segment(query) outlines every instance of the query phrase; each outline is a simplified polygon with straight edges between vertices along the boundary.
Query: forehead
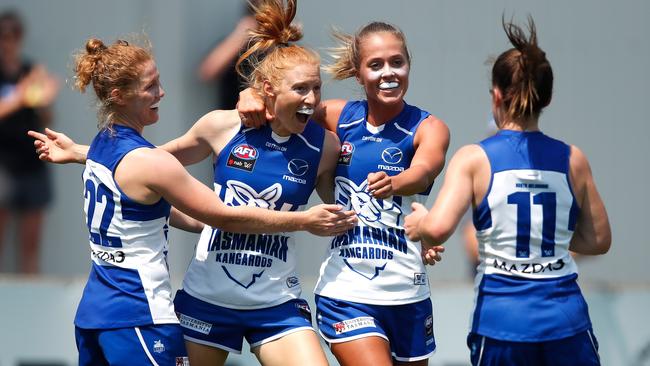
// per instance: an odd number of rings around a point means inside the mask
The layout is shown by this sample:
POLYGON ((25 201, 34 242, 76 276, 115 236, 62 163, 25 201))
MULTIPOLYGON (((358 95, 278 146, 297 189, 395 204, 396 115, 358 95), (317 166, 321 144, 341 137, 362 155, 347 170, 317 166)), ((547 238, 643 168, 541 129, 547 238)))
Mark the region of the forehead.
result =
POLYGON ((154 60, 148 60, 143 63, 140 68, 141 72, 140 73, 140 80, 143 82, 147 82, 159 77, 159 72, 157 68, 156 64, 154 60))
POLYGON ((361 58, 370 58, 386 56, 391 56, 396 54, 400 54, 406 57, 403 41, 394 34, 389 32, 377 32, 366 35, 359 41, 359 50, 361 58))
POLYGON ((320 82, 320 65, 317 63, 308 63, 302 64, 295 65, 286 69, 283 76, 282 80, 286 83, 291 84, 302 82, 320 82))

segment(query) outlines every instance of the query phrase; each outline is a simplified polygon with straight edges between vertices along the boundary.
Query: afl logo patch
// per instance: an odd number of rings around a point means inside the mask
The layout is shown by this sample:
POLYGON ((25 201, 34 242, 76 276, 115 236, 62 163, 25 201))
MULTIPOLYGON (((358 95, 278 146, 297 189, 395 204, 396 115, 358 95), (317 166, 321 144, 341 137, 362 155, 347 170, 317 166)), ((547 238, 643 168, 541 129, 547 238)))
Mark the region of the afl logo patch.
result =
POLYGON ((304 160, 300 159, 291 159, 288 164, 288 168, 289 172, 295 176, 301 176, 305 175, 309 168, 309 167, 308 163, 304 160))
POLYGON ((256 162, 258 157, 258 152, 256 148, 250 145, 246 144, 240 144, 232 148, 227 162, 227 166, 243 170, 250 172, 253 171, 256 162))
POLYGON ((384 149, 381 155, 382 160, 387 163, 390 164, 397 164, 401 161, 403 157, 403 153, 402 152, 399 148, 394 147, 390 147, 385 149, 384 149))
POLYGON ((354 150, 354 145, 347 141, 346 141, 341 145, 341 149, 339 157, 338 164, 347 165, 349 166, 354 150))

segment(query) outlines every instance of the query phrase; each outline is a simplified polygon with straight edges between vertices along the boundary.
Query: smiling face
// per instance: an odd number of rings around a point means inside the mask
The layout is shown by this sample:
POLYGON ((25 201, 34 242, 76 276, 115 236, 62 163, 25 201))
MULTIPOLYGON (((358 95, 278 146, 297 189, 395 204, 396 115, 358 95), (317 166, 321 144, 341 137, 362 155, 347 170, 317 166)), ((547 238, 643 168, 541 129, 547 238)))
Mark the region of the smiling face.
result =
POLYGON ((141 131, 144 126, 150 125, 158 121, 159 118, 158 109, 160 101, 165 94, 160 81, 160 76, 154 60, 148 60, 141 67, 141 71, 140 78, 129 95, 124 98, 117 108, 118 114, 126 119, 131 126, 141 131))
POLYGON ((365 36, 360 43, 360 62, 358 70, 357 80, 363 85, 368 99, 374 99, 385 105, 401 104, 408 87, 410 66, 403 42, 393 34, 386 32, 377 32, 365 36))
POLYGON ((271 113, 275 116, 271 126, 275 133, 281 136, 286 136, 293 134, 301 133, 304 129, 309 118, 314 111, 314 108, 320 103, 321 93, 321 86, 320 67, 318 63, 308 63, 293 66, 284 71, 283 77, 279 80, 278 85, 274 86, 268 81, 264 82, 264 93, 266 97, 267 107, 271 113))

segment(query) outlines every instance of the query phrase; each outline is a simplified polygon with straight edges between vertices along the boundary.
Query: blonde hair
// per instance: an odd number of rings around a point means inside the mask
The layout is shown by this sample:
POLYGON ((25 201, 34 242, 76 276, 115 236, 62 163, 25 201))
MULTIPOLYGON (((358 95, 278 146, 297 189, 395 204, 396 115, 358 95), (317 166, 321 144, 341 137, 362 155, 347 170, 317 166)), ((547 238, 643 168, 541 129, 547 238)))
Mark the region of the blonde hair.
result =
POLYGON ((347 34, 341 31, 335 30, 332 35, 338 43, 338 46, 334 47, 330 50, 330 56, 334 59, 334 63, 325 66, 322 68, 338 81, 357 76, 360 67, 361 57, 361 42, 368 36, 376 33, 385 32, 389 33, 393 35, 402 42, 405 55, 408 63, 411 64, 411 57, 409 53, 405 36, 403 32, 396 26, 383 22, 376 21, 368 24, 363 27, 354 35, 347 34))
POLYGON ((283 0, 260 0, 255 4, 251 3, 255 18, 258 24, 257 28, 250 31, 249 41, 247 50, 239 57, 236 66, 237 71, 247 82, 248 86, 261 92, 264 81, 268 81, 274 86, 278 85, 283 76, 283 71, 300 64, 315 64, 320 65, 320 58, 317 53, 307 48, 290 43, 299 41, 302 37, 302 31, 299 26, 292 24, 296 11, 297 0, 286 0, 286 7, 283 0), (245 75, 241 68, 243 62, 249 62, 252 71, 249 75, 245 75))
POLYGON ((115 101, 111 94, 114 89, 119 90, 121 95, 126 96, 131 94, 139 81, 144 63, 153 59, 150 46, 146 40, 148 46, 142 47, 130 44, 124 40, 117 40, 114 44, 107 46, 100 39, 92 38, 86 42, 85 49, 80 51, 75 55, 74 66, 75 79, 74 87, 83 93, 91 82, 98 100, 98 129, 111 128, 114 113, 115 101))

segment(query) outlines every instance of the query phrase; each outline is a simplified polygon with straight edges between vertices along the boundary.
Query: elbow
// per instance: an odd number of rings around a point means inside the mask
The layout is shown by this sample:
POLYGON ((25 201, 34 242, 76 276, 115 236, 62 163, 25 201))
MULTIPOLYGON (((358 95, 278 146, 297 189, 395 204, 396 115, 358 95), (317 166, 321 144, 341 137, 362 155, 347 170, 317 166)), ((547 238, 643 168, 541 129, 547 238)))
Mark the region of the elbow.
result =
POLYGON ((424 242, 435 245, 443 244, 451 236, 452 230, 448 229, 441 225, 435 225, 437 224, 430 225, 426 225, 423 221, 419 227, 419 231, 424 242))
POLYGON ((596 254, 600 255, 608 253, 611 247, 611 243, 612 239, 611 232, 608 232, 601 236, 596 239, 596 247, 598 252, 596 254))

